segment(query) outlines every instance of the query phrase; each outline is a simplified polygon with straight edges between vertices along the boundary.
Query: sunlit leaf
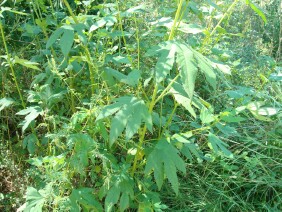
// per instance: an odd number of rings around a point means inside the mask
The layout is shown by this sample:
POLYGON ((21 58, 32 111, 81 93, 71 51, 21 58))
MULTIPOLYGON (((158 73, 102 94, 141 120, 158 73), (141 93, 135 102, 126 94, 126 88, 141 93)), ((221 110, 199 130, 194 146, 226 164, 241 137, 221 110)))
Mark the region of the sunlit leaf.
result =
POLYGON ((42 212, 42 208, 45 202, 46 201, 44 196, 38 192, 35 188, 31 187, 29 187, 27 188, 26 199, 26 206, 24 210, 24 212, 42 212))
POLYGON ((188 96, 188 95, 185 91, 183 87, 180 83, 176 82, 175 82, 170 90, 170 92, 174 97, 176 101, 180 104, 186 109, 188 110, 191 115, 195 118, 196 118, 196 114, 194 110, 191 105, 191 100, 188 96))
POLYGON ((202 123, 206 124, 211 122, 215 120, 214 116, 211 111, 204 107, 201 109, 200 118, 202 122, 202 123))
POLYGON ((29 126, 32 121, 36 119, 39 115, 43 115, 43 109, 38 106, 32 106, 34 107, 29 107, 20 111, 15 115, 26 115, 25 117, 24 124, 22 128, 23 133, 24 132, 28 126, 29 126))
POLYGON ((39 65, 38 63, 29 61, 24 59, 21 59, 16 56, 14 60, 15 63, 19 64, 28 68, 34 69, 37 70, 41 70, 36 66, 39 65))
POLYGON ((177 141, 176 146, 179 147, 180 150, 182 154, 190 160, 192 160, 194 155, 197 159, 204 159, 204 155, 197 144, 196 144, 189 138, 193 136, 193 134, 191 133, 182 133, 180 134, 176 134, 172 136, 172 141, 173 139, 176 143, 177 141), (178 145, 178 143, 179 143, 182 145, 178 145))
POLYGON ((158 83, 164 80, 166 76, 170 73, 170 71, 172 68, 175 61, 175 56, 177 48, 177 47, 174 42, 169 41, 160 44, 157 46, 150 49, 146 54, 148 56, 160 55, 159 56, 159 57, 155 67, 155 74, 156 82, 158 83))
POLYGON ((250 0, 246 0, 246 4, 248 5, 261 17, 265 24, 267 23, 267 21, 266 17, 263 12, 261 8, 250 0))
POLYGON ((0 111, 1 111, 5 108, 10 106, 11 105, 15 103, 15 101, 11 98, 4 98, 0 99, 0 111))
POLYGON ((192 99, 194 91, 195 86, 195 82, 198 70, 197 64, 195 59, 194 56, 193 52, 189 46, 183 44, 179 44, 178 46, 177 55, 177 62, 180 68, 180 74, 182 83, 185 90, 189 97, 192 99))

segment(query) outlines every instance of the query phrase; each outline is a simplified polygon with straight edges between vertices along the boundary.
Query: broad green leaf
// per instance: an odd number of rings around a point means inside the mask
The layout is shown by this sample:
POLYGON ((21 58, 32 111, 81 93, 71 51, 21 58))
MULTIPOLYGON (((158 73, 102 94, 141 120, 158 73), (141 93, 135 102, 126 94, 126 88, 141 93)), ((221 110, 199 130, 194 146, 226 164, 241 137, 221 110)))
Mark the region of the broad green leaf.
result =
POLYGON ((90 27, 89 32, 91 32, 97 30, 97 29, 102 27, 106 25, 109 26, 111 26, 115 24, 116 22, 117 24, 117 20, 115 16, 106 16, 99 20, 90 27))
POLYGON ((78 37, 82 42, 85 46, 87 43, 87 38, 83 31, 84 29, 85 31, 86 27, 84 24, 78 23, 80 24, 75 24, 73 27, 74 29, 77 33, 78 37))
POLYGON ((198 52, 192 49, 193 53, 194 51, 194 56, 197 61, 198 66, 202 72, 205 76, 208 82, 215 90, 217 82, 216 79, 216 75, 212 65, 212 62, 207 58, 198 52))
POLYGON ((280 111, 279 110, 278 108, 270 107, 261 107, 265 105, 265 103, 263 102, 252 102, 247 105, 247 109, 249 109, 253 114, 255 113, 260 116, 271 116, 276 114, 280 111))
POLYGON ((176 142, 176 146, 179 147, 180 150, 182 154, 190 160, 194 159, 193 158, 192 155, 193 155, 198 159, 203 159, 204 157, 203 153, 202 152, 199 148, 199 146, 190 140, 188 139, 194 134, 190 133, 182 133, 180 134, 176 134, 172 136, 172 140, 176 142), (181 145, 177 144, 180 143, 181 145))
POLYGON ((170 92, 174 97, 176 101, 180 104, 186 109, 188 110, 191 115, 195 118, 196 118, 196 114, 194 110, 191 105, 191 100, 188 96, 188 95, 185 91, 183 87, 180 83, 176 82, 175 82, 170 90, 170 92))
MULTIPOLYGON (((112 120, 110 130, 110 147, 122 133, 125 128, 130 117, 131 116, 134 114, 133 109, 134 111, 134 107, 131 107, 127 105, 124 105, 122 109, 117 112, 115 116, 112 120)), ((127 132, 127 138, 131 138, 127 132)), ((135 133, 136 131, 133 133, 131 131, 130 135, 135 133)))
POLYGON ((45 197, 40 194, 36 189, 32 187, 28 187, 27 189, 26 198, 26 206, 24 210, 24 212, 42 212, 42 208, 45 202, 45 197))
POLYGON ((210 132, 208 136, 208 140, 210 145, 210 147, 215 153, 219 153, 217 152, 222 151, 224 154, 225 155, 231 158, 233 158, 233 154, 227 149, 228 146, 229 145, 219 139, 218 137, 210 132))
POLYGON ((126 139, 128 140, 137 132, 140 127, 142 120, 142 113, 140 113, 139 108, 143 106, 141 104, 138 108, 138 106, 134 107, 133 112, 134 115, 129 116, 127 121, 126 132, 126 139))
POLYGON ((48 49, 49 48, 61 37, 59 43, 61 50, 65 57, 67 56, 71 49, 73 44, 74 38, 74 29, 72 26, 68 25, 65 25, 55 31, 50 37, 46 44, 46 48, 48 49))
POLYGON ((127 208, 129 207, 129 196, 125 193, 124 192, 121 196, 120 201, 120 210, 123 211, 127 208))
POLYGON ((172 68, 175 61, 175 56, 177 49, 177 47, 174 42, 170 41, 168 41, 163 43, 162 43, 157 46, 150 49, 149 50, 146 54, 148 56, 149 56, 159 55, 159 57, 155 67, 155 78, 157 83, 159 83, 164 80, 166 76, 170 73, 170 71, 172 68))
POLYGON ((124 211, 125 210, 129 207, 130 199, 133 199, 134 195, 134 182, 132 178, 128 174, 128 170, 127 168, 123 170, 118 170, 117 174, 113 174, 113 175, 110 180, 110 186, 106 195, 105 202, 105 211, 109 211, 108 212, 112 211, 114 205, 118 203, 119 200, 119 207, 120 211, 124 211))
POLYGON ((24 122, 23 122, 24 124, 22 128, 23 133, 24 132, 28 126, 29 126, 32 121, 36 119, 39 115, 43 115, 43 111, 39 106, 35 106, 33 107, 29 107, 20 111, 15 115, 26 115, 24 122))
POLYGON ((74 31, 71 29, 65 29, 63 34, 61 38, 59 43, 63 54, 66 58, 68 54, 72 47, 74 39, 74 31))
POLYGON ((178 30, 185 33, 191 34, 195 34, 202 33, 204 30, 205 29, 197 24, 188 24, 181 22, 178 28, 176 29, 178 30))
POLYGON ((230 136, 237 136, 239 135, 235 128, 234 127, 230 127, 230 126, 222 124, 223 123, 216 123, 216 125, 215 126, 224 134, 229 137, 230 136))
POLYGON ((256 111, 251 111, 252 115, 257 119, 261 121, 271 122, 273 120, 271 118, 258 114, 258 112, 256 111))
POLYGON ((57 40, 62 34, 64 32, 63 28, 58 28, 60 29, 55 30, 48 40, 46 44, 46 49, 50 48, 57 40))
POLYGON ((26 136, 23 141, 23 147, 24 149, 27 148, 29 153, 32 154, 34 154, 36 146, 37 140, 37 139, 36 135, 33 134, 29 134, 31 135, 26 136))
POLYGON ((221 120, 222 120, 229 123, 235 123, 240 122, 246 120, 246 119, 242 117, 237 115, 236 111, 230 111, 232 112, 224 111, 226 112, 221 112, 220 115, 221 120))
POLYGON ((161 17, 161 18, 151 23, 151 25, 152 25, 156 27, 164 26, 170 29, 172 27, 174 20, 170 17, 161 17))
POLYGON ((215 120, 214 116, 211 111, 204 107, 201 109, 200 118, 203 124, 207 124, 214 121, 215 120))
POLYGON ((280 81, 281 83, 282 79, 282 73, 272 73, 271 75, 270 73, 269 80, 274 81, 280 81))
POLYGON ((132 71, 127 75, 124 74, 116 70, 107 67, 105 70, 106 73, 113 76, 115 78, 119 81, 123 83, 127 84, 131 86, 136 86, 138 83, 140 76, 141 78, 140 71, 135 69, 132 71))
POLYGON ((190 99, 192 99, 194 91, 195 86, 195 82, 198 70, 195 58, 193 53, 191 49, 188 45, 180 44, 178 45, 177 54, 177 62, 180 68, 180 74, 182 83, 184 88, 190 99))
POLYGON ((40 65, 38 63, 29 61, 24 59, 21 59, 16 56, 15 57, 14 62, 21 65, 26 67, 29 68, 37 70, 41 71, 40 70, 37 66, 38 65, 40 65))
POLYGON ((106 25, 107 21, 105 19, 101 19, 99 20, 91 26, 89 32, 92 32, 99 28, 100 28, 106 25))
POLYGON ((174 191, 177 195, 179 188, 178 183, 177 170, 179 170, 185 174, 186 173, 186 169, 185 164, 183 160, 179 155, 179 151, 170 143, 169 143, 167 139, 160 139, 154 148, 147 158, 147 163, 145 169, 145 174, 149 174, 152 169, 153 171, 155 180, 160 191, 165 177, 166 176, 171 184, 174 191))
POLYGON ((93 192, 95 191, 91 188, 79 188, 77 189, 73 189, 71 194, 69 198, 71 202, 71 210, 69 211, 74 212, 81 211, 82 208, 79 206, 82 206, 88 210, 86 211, 103 211, 103 208, 101 204, 97 201, 95 196, 93 192))
POLYGON ((114 57, 113 56, 112 60, 117 63, 121 64, 125 63, 123 64, 130 64, 131 63, 129 59, 128 58, 128 57, 123 56, 119 55, 114 57))
POLYGON ((114 104, 105 106, 101 111, 96 119, 96 122, 101 119, 105 118, 112 115, 118 111, 123 106, 123 102, 115 102, 114 104))
POLYGON ((252 102, 247 105, 247 109, 249 109, 251 111, 258 111, 258 109, 264 105, 265 105, 265 103, 261 101, 255 101, 257 102, 252 102))
POLYGON ((212 66, 217 69, 221 71, 222 73, 226 74, 231 75, 231 68, 229 66, 218 61, 213 60, 212 62, 212 66))
POLYGON ((108 191, 105 201, 105 210, 106 212, 110 212, 115 204, 117 203, 120 197, 120 195, 121 191, 119 187, 115 186, 114 186, 108 191))
POLYGON ((111 147, 116 140, 122 133, 125 130, 126 139, 128 140, 132 138, 135 133, 137 132, 141 125, 142 121, 144 122, 149 130, 152 131, 152 117, 149 113, 148 109, 143 100, 139 100, 138 98, 129 96, 125 96, 114 100, 116 102, 111 105, 104 107, 101 111, 96 120, 96 122, 101 119, 105 118, 111 115, 115 114, 114 118, 112 119, 110 131, 110 138, 109 143, 111 147))
POLYGON ((246 0, 246 4, 250 6, 253 10, 254 11, 261 17, 265 24, 267 23, 267 21, 266 17, 263 12, 261 8, 250 0, 246 0))
POLYGON ((126 80, 122 80, 121 82, 122 82, 129 85, 134 86, 138 85, 139 80, 141 76, 141 74, 139 70, 135 69, 131 71, 127 76, 126 80))
POLYGON ((95 149, 95 142, 89 135, 85 134, 73 134, 68 137, 68 146, 74 146, 72 153, 73 151, 73 153, 70 158, 70 164, 73 169, 76 173, 80 173, 81 175, 85 175, 85 168, 88 166, 89 162, 89 155, 92 150, 95 149))
POLYGON ((126 12, 121 12, 120 15, 122 17, 128 17, 132 14, 139 12, 144 12, 145 8, 146 8, 145 4, 141 4, 135 7, 132 7, 125 11, 126 12))
POLYGON ((11 98, 4 98, 0 99, 0 111, 1 111, 5 108, 15 103, 15 101, 11 98))

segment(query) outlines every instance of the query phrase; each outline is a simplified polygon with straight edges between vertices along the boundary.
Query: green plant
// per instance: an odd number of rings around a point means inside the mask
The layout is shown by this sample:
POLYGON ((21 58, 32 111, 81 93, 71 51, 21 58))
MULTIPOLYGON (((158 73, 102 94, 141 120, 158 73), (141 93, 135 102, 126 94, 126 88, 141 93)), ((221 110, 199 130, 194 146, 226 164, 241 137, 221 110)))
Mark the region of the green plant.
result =
MULTIPOLYGON (((209 201, 204 194, 203 202, 190 205, 192 210, 203 207, 208 210, 219 208, 223 210, 256 210, 262 205, 249 203, 250 195, 265 192, 266 180, 272 179, 271 192, 257 198, 266 202, 265 208, 280 208, 279 181, 269 173, 278 174, 282 160, 274 160, 279 166, 274 171, 272 158, 280 148, 281 105, 279 73, 274 73, 269 77, 276 63, 268 57, 263 63, 266 71, 258 70, 262 84, 256 83, 255 89, 234 84, 235 80, 231 73, 235 72, 243 78, 240 67, 236 66, 236 59, 227 41, 233 36, 242 36, 238 33, 227 33, 229 22, 241 1, 228 1, 219 5, 209 1, 197 1, 178 0, 173 2, 157 1, 105 1, 98 3, 94 1, 60 1, 61 5, 52 1, 32 0, 30 4, 24 1, 17 3, 14 9, 2 7, 1 11, 10 11, 15 16, 9 17, 7 12, 2 17, 6 24, 1 23, 0 27, 4 49, 3 57, 5 67, 2 73, 2 84, 8 79, 9 83, 5 84, 0 102, 0 112, 5 114, 2 127, 9 136, 2 134, 2 140, 7 140, 12 149, 17 145, 23 147, 25 154, 25 167, 31 166, 29 174, 32 179, 26 191, 26 202, 19 210, 26 211, 60 210, 65 211, 124 211, 128 210, 147 211, 162 211, 169 208, 182 209, 198 198, 208 188, 207 194, 216 196, 215 201, 209 201), (18 31, 9 33, 14 37, 20 35, 23 42, 32 43, 19 53, 14 50, 19 44, 11 42, 4 34, 18 19, 21 24, 18 31), (193 177, 188 192, 199 191, 187 200, 183 200, 184 188, 178 184, 186 182, 185 176, 193 177), (274 144, 265 153, 266 143, 258 146, 253 136, 267 140, 269 136, 274 144), (263 170, 265 175, 261 181, 257 182, 246 174, 258 176, 263 170), (169 199, 175 196, 181 200, 180 206, 174 206, 169 199), (28 17, 14 18, 27 13, 19 12, 27 8, 32 10, 28 17), (242 169, 235 180, 234 171, 242 169), (266 133, 269 127, 275 128, 272 132, 266 133), (19 134, 16 140, 11 130, 19 134), (9 92, 10 87, 18 93, 9 92), (23 57, 24 50, 30 53, 23 57), (12 111, 12 120, 8 115, 12 111), (242 186, 250 180, 248 186, 242 186), (15 88, 10 84, 15 81, 15 88), (257 148, 254 155, 252 148, 257 148)), ((266 17, 257 5, 248 0, 242 2, 253 10, 266 22, 266 17)))

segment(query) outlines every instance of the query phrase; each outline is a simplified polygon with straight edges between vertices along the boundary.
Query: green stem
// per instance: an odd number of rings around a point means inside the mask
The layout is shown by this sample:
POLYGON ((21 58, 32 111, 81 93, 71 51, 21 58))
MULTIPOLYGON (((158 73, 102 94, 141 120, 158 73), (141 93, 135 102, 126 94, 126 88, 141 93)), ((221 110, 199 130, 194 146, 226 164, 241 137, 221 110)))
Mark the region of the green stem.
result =
MULTIPOLYGON (((23 96, 19 87, 16 75, 14 70, 13 65, 11 61, 11 59, 6 42, 3 27, 1 21, 0 22, 0 29, 3 42, 6 54, 7 54, 7 60, 11 70, 13 79, 15 83, 18 93, 20 97, 22 107, 25 109, 26 107, 26 105, 23 99, 23 96)), ((34 135, 35 135, 38 147, 39 145, 40 147, 40 143, 38 139, 34 128, 31 125, 31 130, 34 135)))
POLYGON ((136 34, 137 50, 137 69, 140 70, 140 41, 139 34, 139 30, 136 17, 134 14, 134 21, 136 29, 136 34))
POLYGON ((66 6, 68 10, 68 11, 76 24, 78 24, 79 23, 77 18, 74 14, 67 0, 63 0, 63 1, 66 6))
MULTIPOLYGON (((160 95, 157 99, 158 84, 155 84, 154 90, 153 92, 152 99, 149 105, 149 113, 151 114, 156 103, 164 97, 172 86, 179 76, 179 74, 177 74, 177 75, 169 84, 160 95)), ((139 143, 138 145, 136 154, 134 158, 133 166, 131 171, 131 175, 133 178, 136 170, 139 154, 142 149, 147 128, 145 124, 141 131, 140 136, 139 143)), ((173 40, 175 33, 179 24, 178 23, 181 19, 179 18, 183 16, 181 12, 184 0, 180 0, 175 17, 173 25, 170 32, 168 40, 173 40)))
MULTIPOLYGON (((86 53, 87 62, 89 66, 90 77, 91 83, 91 92, 93 96, 95 93, 95 71, 98 72, 98 68, 93 62, 91 59, 91 55, 89 50, 87 46, 85 45, 83 46, 86 53)), ((63 0, 63 1, 66 6, 68 10, 68 11, 76 24, 80 23, 79 22, 77 18, 72 11, 72 10, 67 0, 63 0)))
POLYGON ((210 42, 210 38, 214 35, 217 29, 221 24, 224 19, 225 19, 227 15, 229 15, 234 8, 236 4, 237 4, 239 0, 235 0, 230 6, 223 16, 222 17, 217 24, 213 29, 211 33, 204 39, 202 47, 200 50, 201 53, 203 49, 202 48, 207 44, 210 42))
POLYGON ((20 97, 21 103, 23 108, 27 107, 26 106, 25 102, 24 102, 22 94, 20 89, 18 83, 16 76, 11 59, 8 49, 5 38, 3 27, 1 21, 0 23, 0 29, 3 42, 5 50, 7 56, 7 60, 11 70, 13 79, 15 83, 18 93, 20 97))
POLYGON ((177 29, 178 24, 177 23, 182 19, 180 19, 182 7, 184 0, 180 0, 179 4, 178 5, 178 6, 174 20, 169 36, 168 40, 173 40, 175 32, 177 29))
POLYGON ((178 78, 180 76, 178 73, 176 76, 168 85, 162 92, 157 99, 156 98, 155 104, 160 100, 166 95, 167 95, 168 92, 174 83, 178 78))
MULTIPOLYGON (((137 151, 135 155, 133 166, 131 172, 131 176, 133 177, 135 173, 137 165, 138 159, 139 154, 142 149, 142 145, 143 145, 146 132, 147 128, 145 124, 142 130, 141 130, 139 143, 138 146, 137 151)), ((158 87, 157 85, 156 85, 153 92, 152 99, 149 106, 149 113, 151 114, 155 105, 155 100, 157 95, 158 87)))
POLYGON ((174 115, 179 104, 177 102, 176 104, 175 102, 174 107, 170 115, 168 120, 163 128, 163 129, 160 135, 159 136, 160 139, 160 136, 164 134, 165 129, 171 124, 173 116, 174 115))

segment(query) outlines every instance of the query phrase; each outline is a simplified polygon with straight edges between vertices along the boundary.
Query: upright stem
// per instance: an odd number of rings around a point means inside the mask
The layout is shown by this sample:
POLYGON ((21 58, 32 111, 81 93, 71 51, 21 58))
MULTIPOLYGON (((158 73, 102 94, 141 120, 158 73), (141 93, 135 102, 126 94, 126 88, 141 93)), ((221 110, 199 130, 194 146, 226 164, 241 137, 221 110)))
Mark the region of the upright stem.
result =
MULTIPOLYGON (((86 53, 87 62, 89 66, 90 77, 91 83, 91 92, 93 96, 95 93, 95 71, 98 72, 98 68, 93 62, 91 59, 91 55, 89 50, 87 46, 85 45, 84 44, 84 49, 86 53)), ((66 6, 68 10, 68 11, 76 24, 80 23, 79 22, 77 18, 72 11, 72 10, 67 0, 63 0, 63 1, 66 6)))
MULTIPOLYGON (((138 147, 134 160, 133 166, 131 172, 131 176, 133 177, 135 173, 136 167, 137 169, 138 156, 142 148, 142 144, 143 145, 146 132, 147 128, 145 124, 142 130, 141 130, 139 142, 138 147)), ((151 114, 155 104, 155 100, 157 95, 158 87, 157 85, 156 85, 153 92, 152 99, 149 106, 149 113, 151 114)))
POLYGON ((3 42, 5 50, 7 56, 7 60, 11 70, 13 79, 15 83, 18 93, 20 97, 21 103, 23 108, 27 107, 26 106, 25 102, 24 102, 22 94, 20 89, 18 83, 16 76, 11 59, 7 46, 4 33, 3 27, 1 21, 0 22, 0 29, 3 42))
MULTIPOLYGON (((26 105, 23 99, 23 97, 20 89, 18 83, 16 76, 11 59, 6 42, 3 27, 1 21, 0 22, 0 27, 1 35, 3 42, 6 54, 7 54, 7 57, 8 63, 10 67, 12 74, 13 79, 15 83, 19 96, 20 96, 21 104, 24 110, 26 107, 26 105)), ((40 143, 36 134, 35 130, 31 125, 31 130, 34 135, 35 135, 38 147, 39 145, 40 147, 40 143)))
POLYGON ((72 17, 75 23, 78 24, 79 23, 78 20, 72 11, 72 10, 67 0, 63 0, 63 1, 66 6, 68 10, 68 11, 72 17))
POLYGON ((177 23, 179 22, 181 14, 182 7, 184 0, 180 0, 180 1, 178 5, 178 6, 174 20, 169 36, 168 40, 172 40, 174 37, 174 35, 178 25, 177 23))
POLYGON ((209 43, 210 39, 215 33, 218 27, 220 27, 221 24, 226 17, 228 15, 229 15, 234 8, 236 4, 237 4, 239 0, 235 0, 230 6, 223 16, 222 17, 217 24, 213 29, 211 33, 204 39, 202 47, 200 50, 201 53, 203 51, 203 47, 207 44, 209 43))
POLYGON ((280 0, 278 7, 278 13, 280 24, 279 40, 278 45, 278 49, 276 55, 276 60, 279 62, 281 58, 282 42, 282 16, 281 18, 282 14, 282 1, 280 0))
MULTIPOLYGON (((179 77, 179 73, 169 84, 163 92, 162 92, 158 98, 157 97, 158 85, 156 82, 153 93, 152 98, 149 105, 149 113, 151 114, 156 103, 166 95, 168 90, 170 89, 173 84, 177 79, 179 77)), ((139 143, 137 149, 137 151, 135 155, 133 164, 131 172, 131 176, 133 177, 135 173, 137 167, 137 163, 139 158, 139 154, 142 149, 142 148, 144 141, 145 136, 147 129, 146 125, 145 124, 141 131, 139 138, 139 143)), ((175 31, 177 30, 178 24, 178 23, 181 19, 182 15, 184 11, 182 11, 182 7, 184 0, 180 0, 175 17, 173 25, 170 32, 168 40, 172 40, 174 39, 175 31)))

